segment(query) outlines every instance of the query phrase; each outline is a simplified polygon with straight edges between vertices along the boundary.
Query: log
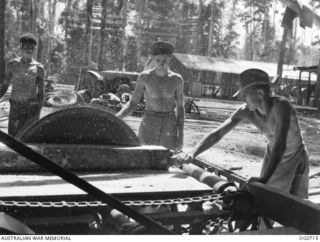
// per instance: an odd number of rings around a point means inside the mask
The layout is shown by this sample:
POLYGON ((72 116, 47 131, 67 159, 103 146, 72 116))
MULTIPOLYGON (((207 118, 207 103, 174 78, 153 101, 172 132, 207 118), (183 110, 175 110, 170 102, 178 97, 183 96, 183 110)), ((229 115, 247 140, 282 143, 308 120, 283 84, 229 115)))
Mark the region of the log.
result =
MULTIPOLYGON (((126 146, 88 145, 58 144, 30 144, 29 147, 38 152, 65 168, 75 171, 113 171, 122 170, 145 169, 167 169, 170 165, 170 151, 160 146, 135 146, 131 147, 126 146)), ((31 162, 26 158, 13 151, 5 146, 0 145, 0 172, 22 172, 30 171, 35 172, 44 171, 44 169, 31 162)))

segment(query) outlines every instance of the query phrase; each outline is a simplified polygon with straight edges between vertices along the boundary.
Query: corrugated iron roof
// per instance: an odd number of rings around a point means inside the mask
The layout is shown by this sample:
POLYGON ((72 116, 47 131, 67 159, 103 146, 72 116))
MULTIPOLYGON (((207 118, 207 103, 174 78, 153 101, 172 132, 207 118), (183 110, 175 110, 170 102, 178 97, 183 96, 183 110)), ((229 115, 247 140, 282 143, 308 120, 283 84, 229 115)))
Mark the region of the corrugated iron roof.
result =
MULTIPOLYGON (((214 57, 194 55, 175 53, 174 55, 181 64, 187 68, 190 69, 202 71, 207 71, 228 73, 239 74, 243 71, 249 68, 256 68, 266 71, 272 79, 277 73, 277 63, 261 62, 256 61, 240 60, 229 59, 220 57, 214 57)), ((299 70, 294 70, 294 66, 288 65, 283 65, 283 72, 282 77, 290 79, 299 79, 299 70)), ((308 73, 303 72, 301 78, 303 80, 308 80, 308 73)), ((316 81, 316 75, 312 73, 311 77, 311 81, 316 81)))

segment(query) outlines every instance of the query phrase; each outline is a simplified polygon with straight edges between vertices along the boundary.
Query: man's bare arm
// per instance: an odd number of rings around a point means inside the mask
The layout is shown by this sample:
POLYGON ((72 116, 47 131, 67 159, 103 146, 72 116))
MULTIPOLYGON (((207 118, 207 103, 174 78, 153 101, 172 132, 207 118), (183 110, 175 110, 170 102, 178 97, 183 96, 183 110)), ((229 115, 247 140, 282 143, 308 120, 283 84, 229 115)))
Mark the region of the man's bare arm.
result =
POLYGON ((281 101, 275 106, 273 111, 275 112, 275 124, 276 128, 275 133, 275 143, 273 149, 271 150, 270 159, 267 166, 265 171, 260 178, 262 183, 266 183, 270 178, 275 171, 277 167, 280 162, 286 148, 287 136, 290 124, 291 108, 290 104, 284 101, 281 101))
POLYGON ((131 98, 129 102, 126 103, 123 107, 116 115, 117 117, 122 118, 126 117, 128 115, 134 110, 141 99, 144 92, 144 81, 141 75, 138 78, 137 83, 131 98))
POLYGON ((235 111, 232 116, 225 121, 220 127, 210 133, 202 140, 200 142, 192 151, 192 157, 194 158, 201 153, 205 151, 211 147, 215 144, 223 137, 229 132, 243 120, 246 119, 247 114, 248 116, 248 111, 244 105, 243 105, 235 111))
POLYGON ((177 114, 177 118, 178 136, 178 145, 177 149, 180 150, 182 149, 183 145, 184 133, 184 129, 185 113, 183 99, 183 79, 179 79, 179 81, 176 92, 176 98, 177 114))
POLYGON ((12 78, 11 63, 9 62, 6 67, 6 71, 5 78, 4 80, 0 80, 0 97, 1 99, 6 92, 9 86, 10 82, 12 78))

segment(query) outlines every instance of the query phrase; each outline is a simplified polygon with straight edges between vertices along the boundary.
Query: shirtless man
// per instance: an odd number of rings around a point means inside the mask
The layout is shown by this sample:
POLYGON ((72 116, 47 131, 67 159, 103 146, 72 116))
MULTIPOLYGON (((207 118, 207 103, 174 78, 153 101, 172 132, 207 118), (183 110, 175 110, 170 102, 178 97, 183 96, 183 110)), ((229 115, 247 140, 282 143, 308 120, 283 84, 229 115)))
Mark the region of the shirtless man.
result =
POLYGON ((309 165, 308 156, 301 132, 296 113, 293 107, 287 99, 280 97, 273 97, 269 95, 270 85, 268 75, 264 71, 257 69, 248 69, 240 74, 240 90, 233 96, 237 96, 240 92, 246 103, 239 107, 220 127, 209 134, 189 153, 181 153, 176 156, 177 161, 183 163, 190 162, 198 155, 208 149, 217 142, 243 120, 249 121, 257 127, 260 131, 266 135, 268 142, 260 175, 260 177, 251 177, 247 182, 260 182, 281 190, 298 196, 304 198, 308 198, 308 179, 309 165))
POLYGON ((152 145, 161 145, 172 150, 180 150, 183 145, 184 113, 183 98, 183 80, 180 75, 169 70, 169 65, 174 49, 172 45, 166 42, 157 42, 152 46, 151 50, 153 69, 143 72, 139 75, 135 89, 129 102, 122 108, 117 115, 119 118, 123 118, 134 110, 138 103, 144 95, 146 105, 146 109, 139 130, 138 136, 145 144, 152 145))
POLYGON ((27 32, 20 37, 20 41, 21 57, 12 60, 8 62, 6 70, 6 76, 4 80, 0 80, 0 98, 5 94, 11 81, 12 84, 12 89, 10 99, 10 108, 8 129, 8 133, 13 136, 15 136, 21 131, 39 118, 40 112, 42 107, 44 96, 44 66, 32 58, 37 41, 35 36, 27 32))

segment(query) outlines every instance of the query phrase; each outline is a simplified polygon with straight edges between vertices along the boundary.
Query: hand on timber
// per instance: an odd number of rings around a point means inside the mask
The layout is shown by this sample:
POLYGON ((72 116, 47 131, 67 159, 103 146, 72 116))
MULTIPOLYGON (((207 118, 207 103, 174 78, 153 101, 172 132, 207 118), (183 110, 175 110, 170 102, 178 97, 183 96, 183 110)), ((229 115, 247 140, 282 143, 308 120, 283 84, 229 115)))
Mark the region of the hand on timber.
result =
POLYGON ((238 191, 238 188, 235 186, 230 186, 226 187, 223 191, 223 193, 227 194, 232 193, 238 191))
POLYGON ((249 177, 249 178, 246 182, 246 183, 241 186, 240 189, 240 190, 245 191, 249 190, 248 189, 247 184, 254 182, 264 183, 260 177, 249 177))
POLYGON ((193 160, 193 156, 190 154, 186 152, 182 152, 178 153, 172 156, 171 159, 173 160, 175 164, 179 166, 180 165, 187 163, 191 163, 193 160))

